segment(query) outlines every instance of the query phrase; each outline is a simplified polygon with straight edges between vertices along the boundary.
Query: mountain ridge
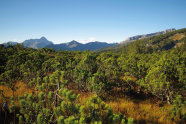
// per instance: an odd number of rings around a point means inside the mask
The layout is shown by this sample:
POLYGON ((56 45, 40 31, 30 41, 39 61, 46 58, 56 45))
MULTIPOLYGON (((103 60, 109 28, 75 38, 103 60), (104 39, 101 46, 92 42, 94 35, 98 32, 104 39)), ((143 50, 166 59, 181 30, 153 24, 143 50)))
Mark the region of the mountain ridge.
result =
POLYGON ((58 51, 59 50, 67 50, 71 51, 76 50, 84 51, 85 50, 89 50, 94 51, 98 49, 107 47, 116 45, 116 43, 109 43, 96 41, 87 43, 85 44, 80 43, 74 40, 72 41, 67 43, 55 44, 51 44, 45 47, 49 48, 53 48, 58 51))
MULTIPOLYGON (((54 48, 56 51, 61 50, 70 50, 68 51, 78 50, 82 51, 87 50, 95 51, 104 50, 111 48, 118 48, 129 43, 133 42, 137 40, 140 40, 148 38, 155 36, 156 36, 169 33, 177 30, 174 28, 170 28, 172 29, 166 29, 166 30, 153 33, 139 35, 133 36, 128 38, 122 42, 118 43, 114 43, 100 42, 99 41, 89 42, 85 44, 77 42, 79 41, 73 40, 70 42, 65 43, 55 44, 51 41, 48 41, 47 38, 43 37, 42 37, 39 39, 29 39, 24 41, 23 43, 24 47, 30 47, 35 49, 39 49, 44 47, 49 48, 54 48)), ((12 41, 8 44, 15 45, 18 43, 16 42, 12 42, 12 41)), ((7 47, 8 43, 4 43, 5 47, 6 45, 7 47)))
MULTIPOLYGON (((97 41, 86 43, 87 44, 80 43, 77 41, 73 40, 69 42, 65 43, 55 44, 51 41, 47 40, 47 38, 46 37, 42 37, 39 39, 28 39, 22 42, 22 43, 24 47, 28 47, 36 49, 45 48, 43 47, 50 48, 54 48, 56 51, 61 50, 67 50, 71 51, 76 50, 84 51, 85 50, 89 50, 94 51, 98 49, 112 46, 118 44, 116 43, 110 43, 97 41)), ((6 46, 8 46, 8 44, 13 45, 19 44, 16 42, 10 41, 6 43, 2 43, 6 46)))
POLYGON ((172 29, 165 29, 167 30, 157 32, 145 34, 139 35, 137 35, 129 37, 120 43, 121 44, 126 44, 130 42, 134 41, 138 39, 142 39, 147 38, 153 36, 155 36, 167 33, 177 30, 174 28, 170 28, 172 29))
POLYGON ((126 43, 121 43, 114 46, 103 49, 98 50, 98 52, 106 51, 110 50, 108 51, 116 52, 120 52, 124 49, 126 50, 135 49, 134 47, 140 48, 138 50, 142 49, 146 49, 146 51, 160 51, 169 50, 178 47, 180 47, 186 44, 186 28, 182 28, 182 29, 175 30, 170 32, 158 35, 151 36, 146 38, 137 39, 133 41, 126 43))

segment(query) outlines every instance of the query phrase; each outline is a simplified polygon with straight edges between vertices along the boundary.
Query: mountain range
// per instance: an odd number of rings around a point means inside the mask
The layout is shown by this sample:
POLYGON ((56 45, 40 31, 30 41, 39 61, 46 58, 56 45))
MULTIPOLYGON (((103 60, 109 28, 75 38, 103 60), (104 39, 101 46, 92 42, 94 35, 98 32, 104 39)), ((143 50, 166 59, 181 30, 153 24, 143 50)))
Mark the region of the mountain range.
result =
MULTIPOLYGON (((110 43, 95 41, 96 42, 91 42, 84 44, 78 42, 74 40, 70 42, 67 43, 55 44, 51 41, 49 41, 44 37, 39 38, 41 39, 30 39, 26 40, 22 43, 24 47, 28 47, 36 49, 39 49, 44 47, 49 48, 54 48, 56 51, 61 50, 70 50, 68 51, 78 50, 82 51, 87 50, 95 51, 95 50, 107 47, 110 47, 115 45, 118 43, 110 43)), ((12 45, 16 45, 18 43, 16 42, 11 41, 7 43, 4 43, 5 46, 8 46, 8 44, 12 45)))
POLYGON ((110 43, 110 44, 105 42, 101 42, 95 41, 96 42, 91 42, 84 44, 78 42, 74 40, 73 41, 66 43, 56 44, 52 44, 45 46, 48 48, 53 48, 58 51, 59 50, 68 50, 72 51, 75 50, 79 50, 83 51, 85 50, 89 50, 93 51, 98 49, 112 46, 116 45, 116 43, 110 43))
MULTIPOLYGON (((39 38, 41 39, 30 39, 26 40, 22 43, 24 47, 28 47, 36 49, 39 49, 44 47, 49 48, 54 48, 56 51, 61 50, 70 50, 68 51, 78 50, 82 51, 87 50, 95 51, 96 50, 104 50, 112 48, 116 48, 115 49, 120 47, 131 42, 133 42, 138 39, 145 39, 154 36, 156 36, 172 32, 176 30, 175 28, 170 28, 172 29, 169 29, 162 31, 148 34, 138 35, 130 37, 118 44, 119 43, 109 43, 96 41, 94 42, 90 42, 85 44, 79 43, 80 42, 74 40, 70 42, 67 43, 55 44, 51 41, 48 40, 44 37, 39 38)), ((9 45, 7 44, 15 45, 18 43, 16 42, 11 41, 7 43, 4 43, 5 46, 9 45)))

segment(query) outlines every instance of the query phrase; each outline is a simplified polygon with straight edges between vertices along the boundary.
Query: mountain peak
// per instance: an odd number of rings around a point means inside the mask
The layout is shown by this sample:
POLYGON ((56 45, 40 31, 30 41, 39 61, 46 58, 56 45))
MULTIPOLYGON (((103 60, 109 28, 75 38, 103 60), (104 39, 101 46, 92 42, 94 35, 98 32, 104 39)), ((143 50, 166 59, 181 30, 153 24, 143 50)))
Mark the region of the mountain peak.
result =
POLYGON ((76 43, 80 43, 74 40, 73 40, 70 42, 68 43, 74 43, 72 44, 76 43))
POLYGON ((67 46, 80 44, 80 43, 74 40, 70 41, 72 42, 65 43, 67 44, 67 46))
POLYGON ((45 47, 48 45, 53 44, 52 42, 47 40, 45 37, 41 37, 40 39, 33 39, 25 40, 23 43, 23 44, 25 47, 29 47, 37 49, 45 47))
POLYGON ((39 39, 43 40, 47 40, 46 37, 43 36, 39 39))

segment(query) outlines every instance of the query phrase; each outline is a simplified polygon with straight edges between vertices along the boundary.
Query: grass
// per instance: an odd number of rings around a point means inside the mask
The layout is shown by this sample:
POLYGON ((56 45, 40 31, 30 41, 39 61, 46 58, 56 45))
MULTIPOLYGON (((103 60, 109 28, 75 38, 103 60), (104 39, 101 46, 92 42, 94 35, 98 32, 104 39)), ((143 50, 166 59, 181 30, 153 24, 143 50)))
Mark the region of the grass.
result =
POLYGON ((160 108, 158 104, 152 104, 150 100, 140 101, 141 100, 135 101, 134 100, 124 97, 126 98, 117 98, 114 100, 107 103, 107 104, 113 108, 115 112, 124 114, 125 115, 128 117, 132 117, 133 118, 139 123, 166 123, 168 124, 173 123, 169 118, 169 113, 170 105, 167 105, 167 104, 160 108))
MULTIPOLYGON (((117 113, 121 113, 128 117, 131 117, 135 119, 136 123, 142 124, 147 123, 147 124, 152 123, 175 124, 169 118, 169 110, 171 106, 171 105, 166 104, 162 106, 161 105, 160 103, 154 103, 149 99, 142 101, 144 100, 140 100, 132 99, 127 97, 117 98, 119 97, 114 97, 110 100, 104 102, 107 104, 117 113)), ((88 92, 78 92, 79 93, 80 95, 79 99, 80 103, 81 104, 85 105, 87 101, 93 94, 88 92)), ((77 91, 75 91, 76 93, 77 93, 77 91)))
MULTIPOLYGON (((26 93, 32 93, 33 89, 32 91, 25 83, 21 82, 17 82, 15 87, 19 87, 18 88, 15 92, 15 96, 17 97, 18 96, 23 96, 25 92, 26 93)), ((13 93, 11 89, 6 86, 0 85, 0 89, 2 92, 2 94, 0 94, 0 99, 1 99, 0 103, 4 102, 5 100, 8 101, 9 101, 9 99, 12 95, 13 97, 13 93), (2 96, 3 94, 4 96, 5 97, 2 96)), ((17 102, 16 103, 17 105, 17 102)))

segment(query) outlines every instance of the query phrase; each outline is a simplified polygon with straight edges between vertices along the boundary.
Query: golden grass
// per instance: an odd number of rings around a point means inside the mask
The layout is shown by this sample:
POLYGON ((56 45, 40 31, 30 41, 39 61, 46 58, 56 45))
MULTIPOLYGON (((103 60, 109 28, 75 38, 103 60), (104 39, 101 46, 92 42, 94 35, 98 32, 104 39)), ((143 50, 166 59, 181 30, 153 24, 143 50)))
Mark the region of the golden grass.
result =
POLYGON ((182 33, 178 33, 180 34, 177 34, 173 36, 170 37, 170 39, 176 40, 180 40, 184 37, 186 36, 182 33))
MULTIPOLYGON (((158 103, 152 103, 152 101, 150 100, 141 101, 143 100, 136 100, 125 97, 121 98, 115 97, 111 99, 113 100, 108 101, 104 102, 107 104, 117 113, 121 113, 128 117, 130 117, 134 118, 137 122, 138 123, 156 123, 171 124, 175 124, 169 118, 169 111, 171 106, 167 104, 160 108, 158 103)), ((75 91, 75 93, 79 93, 80 95, 79 100, 80 104, 85 105, 87 101, 93 94, 88 92, 79 92, 75 91)))
MULTIPOLYGON (((25 92, 26 93, 32 93, 33 89, 32 91, 25 83, 21 82, 17 82, 15 86, 15 87, 19 87, 18 88, 15 92, 15 96, 17 97, 18 96, 23 96, 25 92)), ((6 86, 0 85, 0 90, 4 91, 3 92, 3 94, 5 98, 6 99, 2 98, 0 99, 4 99, 0 101, 1 102, 3 102, 5 100, 9 100, 10 97, 13 96, 13 93, 11 89, 6 86)), ((1 95, 0 97, 2 97, 1 95)))
POLYGON ((82 105, 86 105, 86 103, 91 96, 93 96, 93 94, 89 92, 79 92, 80 96, 79 99, 78 99, 80 104, 82 105))
POLYGON ((171 106, 169 105, 165 105, 163 108, 159 107, 159 105, 151 103, 152 102, 148 100, 144 101, 132 101, 131 99, 127 98, 116 98, 116 99, 107 103, 107 104, 113 108, 115 112, 124 114, 125 115, 128 117, 132 117, 133 118, 137 121, 145 121, 147 123, 164 123, 168 124, 173 123, 168 117, 169 117, 169 110, 171 106))
POLYGON ((180 47, 180 46, 184 45, 184 42, 179 42, 181 43, 178 43, 173 47, 177 48, 175 47, 180 47))
MULTIPOLYGON (((171 121, 169 117, 169 111, 171 107, 172 106, 167 104, 162 107, 159 106, 159 103, 153 103, 151 99, 142 101, 143 100, 130 99, 132 98, 125 97, 119 98, 121 97, 115 97, 107 96, 109 97, 113 100, 107 101, 104 102, 109 105, 116 113, 121 113, 125 115, 126 117, 130 117, 134 118, 137 122, 138 123, 158 123, 169 124, 173 124, 175 123, 171 121)), ((75 94, 80 94, 79 101, 79 102, 81 105, 85 105, 88 100, 92 95, 93 97, 93 93, 87 92, 80 92, 77 90, 73 90, 75 94)))

